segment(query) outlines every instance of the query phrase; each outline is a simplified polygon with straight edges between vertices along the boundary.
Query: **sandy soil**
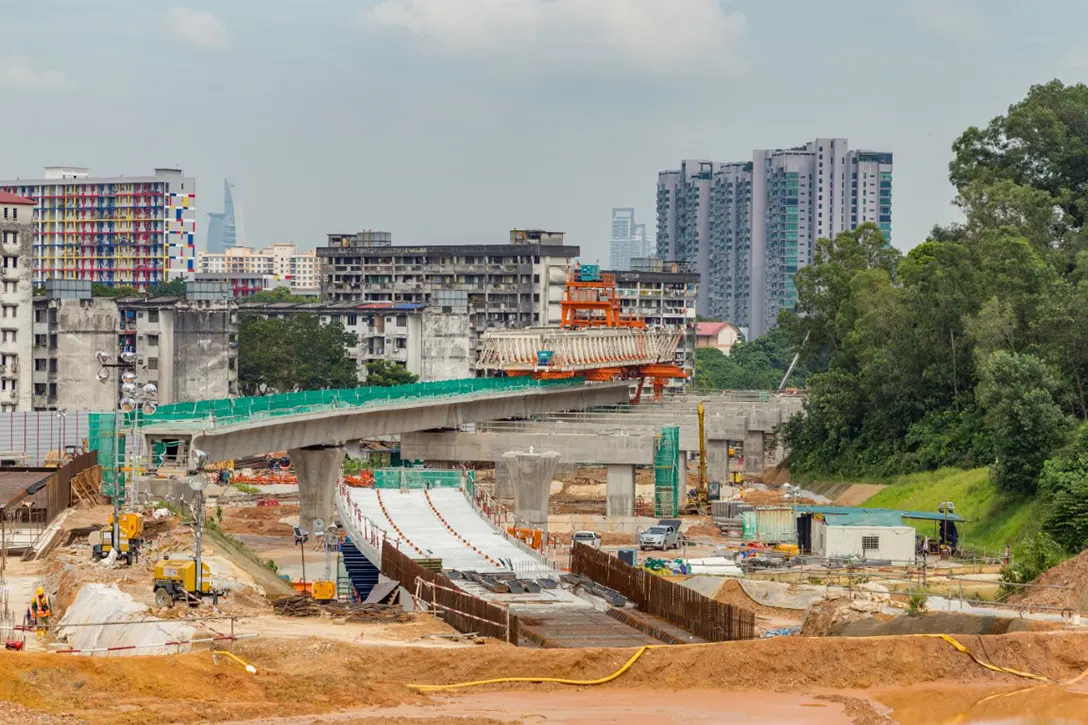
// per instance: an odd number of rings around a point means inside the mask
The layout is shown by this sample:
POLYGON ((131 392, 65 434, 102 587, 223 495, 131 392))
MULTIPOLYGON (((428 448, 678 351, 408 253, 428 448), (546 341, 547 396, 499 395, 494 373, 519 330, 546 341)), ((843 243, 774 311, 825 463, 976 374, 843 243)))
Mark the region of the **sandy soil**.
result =
POLYGON ((262 719, 246 725, 309 725, 314 722, 341 725, 400 722, 422 725, 480 723, 532 723, 555 722, 570 725, 629 725, 635 712, 639 723, 654 725, 679 722, 688 725, 717 725, 723 722, 740 722, 752 725, 847 724, 852 722, 843 705, 800 694, 759 693, 697 690, 672 692, 614 689, 606 691, 587 688, 546 693, 494 692, 436 699, 434 704, 360 710, 317 718, 262 719))
MULTIPOLYGON (((237 653, 259 669, 256 677, 221 659, 217 666, 207 652, 165 657, 84 658, 32 653, 0 653, 0 696, 51 714, 76 713, 91 723, 127 725, 237 719, 337 712, 353 708, 434 705, 438 696, 424 696, 405 687, 410 682, 437 684, 510 676, 591 679, 615 672, 632 654, 632 650, 526 650, 497 643, 466 648, 359 646, 306 637, 296 641, 250 640, 238 644, 237 653)), ((588 691, 591 701, 626 703, 628 721, 644 707, 642 697, 656 691, 674 707, 685 699, 676 692, 701 689, 708 698, 722 692, 769 692, 801 695, 833 689, 841 692, 865 689, 946 686, 1018 689, 1031 681, 986 670, 939 639, 915 637, 864 639, 789 637, 697 647, 675 647, 650 650, 618 680, 588 691), (612 701, 613 693, 640 692, 638 704, 621 695, 612 701)), ((1088 634, 1020 633, 971 639, 969 646, 994 663, 1066 681, 1088 668, 1088 634)), ((532 697, 558 702, 579 692, 563 685, 526 683, 460 691, 456 698, 507 697, 516 705, 532 697)))
POLYGON ((1009 597, 1010 602, 1021 604, 1067 608, 1083 611, 1088 608, 1088 550, 1061 563, 1045 572, 1031 584, 1047 585, 1046 587, 1028 588, 1016 592, 1009 597), (1067 587, 1067 589, 1051 588, 1047 587, 1067 587))
POLYGON ((227 507, 223 509, 223 516, 220 526, 223 530, 234 535, 243 534, 250 534, 272 536, 293 537, 292 527, 280 520, 292 516, 297 516, 299 512, 298 504, 285 504, 277 506, 261 507, 257 506, 239 507, 227 507))

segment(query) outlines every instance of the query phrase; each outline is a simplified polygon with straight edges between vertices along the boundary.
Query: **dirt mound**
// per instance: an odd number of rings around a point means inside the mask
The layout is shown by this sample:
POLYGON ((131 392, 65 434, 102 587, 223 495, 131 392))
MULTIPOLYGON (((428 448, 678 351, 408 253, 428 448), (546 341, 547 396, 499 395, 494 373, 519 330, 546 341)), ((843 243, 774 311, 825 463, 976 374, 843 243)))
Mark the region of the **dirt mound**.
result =
MULTIPOLYGON (((405 687, 407 683, 440 684, 508 676, 595 679, 616 672, 633 654, 631 649, 531 650, 496 644, 466 650, 405 647, 369 647, 311 639, 277 641, 256 639, 240 643, 236 652, 259 669, 256 677, 222 659, 216 666, 207 652, 168 657, 68 658, 36 653, 0 653, 0 680, 11 684, 0 696, 54 714, 76 712, 92 723, 142 724, 245 719, 289 712, 296 714, 328 712, 345 708, 430 701, 405 687)), ((603 688, 670 691, 700 689, 765 690, 769 685, 786 690, 807 691, 817 687, 842 689, 947 682, 1023 685, 1024 680, 985 669, 937 638, 899 637, 874 639, 782 637, 764 640, 650 650, 621 677, 603 688)), ((1088 664, 1088 634, 1072 633, 1046 634, 1020 633, 965 642, 995 664, 1062 680, 1078 675, 1088 664)), ((554 690, 564 686, 554 684, 510 684, 500 689, 554 690)))
POLYGON ((881 597, 857 596, 854 600, 841 595, 836 597, 820 600, 807 609, 802 627, 801 635, 807 637, 823 637, 839 635, 847 624, 858 620, 871 618, 883 621, 893 618, 881 613, 887 603, 887 596, 883 597, 885 601, 880 601, 881 597))
POLYGON ((714 600, 746 609, 764 617, 785 618, 799 621, 805 616, 802 610, 771 607, 760 604, 751 598, 745 591, 737 579, 727 579, 713 596, 714 600))
POLYGON ((690 538, 697 536, 715 538, 722 538, 719 527, 709 524, 697 524, 687 528, 684 535, 690 538))
POLYGON ((1060 623, 1008 617, 981 616, 951 612, 934 612, 919 616, 900 616, 889 620, 869 617, 847 623, 836 633, 845 637, 857 637, 920 634, 986 635, 1000 635, 1012 632, 1053 631, 1063 627, 1060 623))
POLYGON ((1013 603, 1040 606, 1067 608, 1084 611, 1088 606, 1088 549, 1048 570, 1031 583, 1046 586, 1038 588, 1029 587, 1013 593, 1008 600, 1013 603), (1064 589, 1044 588, 1045 587, 1070 587, 1073 589, 1064 589))
POLYGON ((293 532, 291 526, 280 521, 280 519, 299 514, 299 507, 296 503, 277 506, 259 506, 239 508, 228 508, 223 510, 223 516, 220 526, 224 531, 233 534, 248 534, 277 536, 291 536, 293 532))

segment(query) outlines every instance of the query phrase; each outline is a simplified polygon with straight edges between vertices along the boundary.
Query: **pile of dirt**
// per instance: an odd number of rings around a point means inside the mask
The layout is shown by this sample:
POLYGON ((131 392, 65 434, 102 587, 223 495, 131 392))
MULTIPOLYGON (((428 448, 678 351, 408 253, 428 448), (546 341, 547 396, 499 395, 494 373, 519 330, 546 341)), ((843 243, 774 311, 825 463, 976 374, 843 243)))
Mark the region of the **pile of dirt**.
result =
POLYGON ((1062 628, 1061 623, 1008 617, 982 616, 953 612, 934 612, 918 616, 901 616, 890 619, 865 618, 850 622, 841 627, 837 634, 846 637, 886 636, 916 634, 989 635, 1000 635, 1012 632, 1045 631, 1054 631, 1062 628))
POLYGON ((786 492, 784 487, 782 488, 769 488, 765 490, 746 490, 743 499, 743 503, 755 506, 771 506, 791 504, 804 504, 811 505, 817 503, 813 500, 808 498, 797 498, 785 499, 786 492))
POLYGON ((224 508, 220 527, 225 531, 232 534, 248 534, 272 536, 291 536, 293 532, 291 526, 279 520, 290 516, 299 515, 299 504, 287 504, 278 506, 261 506, 224 508))
POLYGON ((800 621, 804 618, 805 614, 803 610, 772 607, 763 605, 752 599, 745 591, 738 580, 730 578, 726 580, 712 597, 716 601, 732 605, 755 612, 758 616, 777 618, 782 618, 800 621))
MULTIPOLYGON (((0 695, 50 713, 77 712, 92 722, 136 723, 238 720, 290 712, 297 714, 328 712, 354 707, 434 702, 408 689, 406 683, 442 684, 507 676, 596 679, 617 671, 634 653, 628 649, 535 650, 499 644, 473 648, 469 657, 462 648, 370 647, 312 639, 277 641, 258 638, 239 643, 236 653, 259 669, 256 677, 222 658, 217 666, 208 652, 169 657, 111 658, 67 658, 35 653, 0 653, 0 680, 11 684, 0 695)), ((669 691, 695 689, 764 690, 770 685, 788 691, 810 691, 814 688, 861 689, 879 686, 907 686, 941 681, 967 684, 1022 685, 1025 680, 979 667, 967 656, 937 638, 897 637, 874 639, 781 637, 763 640, 649 650, 625 674, 603 688, 669 691)), ((967 642, 993 663, 1063 681, 1078 675, 1088 664, 1088 633, 1017 633, 967 642)), ((562 684, 500 684, 501 689, 556 690, 562 684)))
POLYGON ((887 604, 887 597, 872 596, 855 594, 853 599, 841 594, 815 602, 806 612, 800 635, 807 637, 824 637, 840 635, 847 625, 858 620, 871 618, 882 621, 893 618, 882 613, 887 604))
POLYGON ((1008 602, 1019 604, 1062 608, 1083 611, 1088 607, 1088 551, 1085 551, 1049 569, 1031 583, 1046 586, 1038 587, 1027 587, 1010 595, 1008 602), (1071 587, 1072 589, 1056 589, 1047 587, 1071 587))
POLYGON ((696 524, 687 528, 684 532, 688 538, 699 536, 703 537, 722 538, 719 527, 709 524, 696 524))

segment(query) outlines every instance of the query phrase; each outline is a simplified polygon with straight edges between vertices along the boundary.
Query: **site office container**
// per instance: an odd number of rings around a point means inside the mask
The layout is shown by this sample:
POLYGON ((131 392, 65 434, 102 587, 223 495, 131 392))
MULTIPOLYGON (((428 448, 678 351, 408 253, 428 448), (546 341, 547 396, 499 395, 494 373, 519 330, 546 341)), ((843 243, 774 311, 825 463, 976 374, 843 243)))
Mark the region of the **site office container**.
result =
POLYGON ((755 529, 755 540, 768 544, 791 543, 797 543, 796 513, 792 507, 757 507, 755 512, 756 516, 755 529))

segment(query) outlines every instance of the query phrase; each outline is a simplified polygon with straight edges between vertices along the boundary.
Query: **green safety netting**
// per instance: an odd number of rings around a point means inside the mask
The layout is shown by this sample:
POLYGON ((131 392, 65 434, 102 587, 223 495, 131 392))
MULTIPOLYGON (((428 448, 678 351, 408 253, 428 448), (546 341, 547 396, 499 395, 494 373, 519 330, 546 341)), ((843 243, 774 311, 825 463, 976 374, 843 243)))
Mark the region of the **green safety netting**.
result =
POLYGON ((404 468, 387 468, 374 470, 375 487, 379 489, 416 489, 457 488, 463 485, 468 476, 460 470, 447 470, 404 468))
POLYGON ((520 378, 477 378, 419 383, 388 387, 370 387, 309 391, 252 397, 217 399, 161 405, 153 415, 140 415, 141 426, 166 422, 213 419, 218 422, 240 421, 255 418, 318 412, 332 409, 415 401, 480 393, 513 391, 547 387, 582 384, 581 380, 574 382, 567 380, 538 380, 520 378))
POLYGON ((663 427, 661 434, 656 437, 654 469, 654 490, 655 516, 677 516, 679 498, 680 466, 679 437, 679 426, 663 427))
POLYGON ((124 474, 116 471, 117 462, 124 460, 125 449, 124 426, 119 433, 115 427, 115 413, 90 412, 88 416, 89 422, 88 449, 98 451, 98 461, 102 468, 102 495, 112 498, 114 494, 115 478, 119 477, 119 494, 123 502, 125 490, 124 474), (115 457, 115 446, 118 450, 115 457))

